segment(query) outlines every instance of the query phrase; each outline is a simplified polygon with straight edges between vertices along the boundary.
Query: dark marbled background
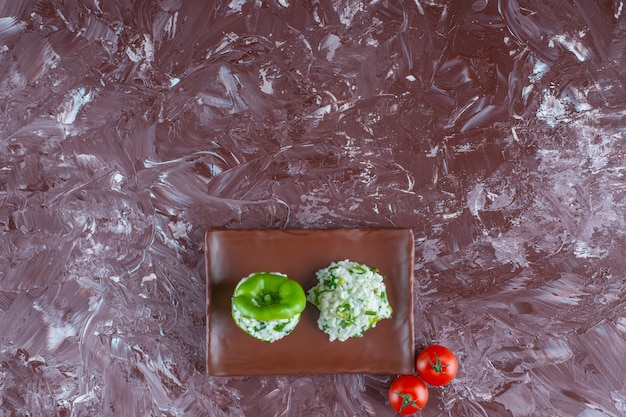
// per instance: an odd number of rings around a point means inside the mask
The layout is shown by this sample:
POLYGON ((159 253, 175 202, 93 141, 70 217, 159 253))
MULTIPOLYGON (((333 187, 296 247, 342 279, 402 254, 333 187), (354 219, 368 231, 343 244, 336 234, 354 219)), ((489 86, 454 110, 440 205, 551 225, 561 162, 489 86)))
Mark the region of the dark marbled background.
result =
POLYGON ((204 232, 210 228, 408 227, 415 235, 416 350, 435 341, 457 351, 462 368, 452 385, 432 390, 422 416, 626 416, 626 206, 626 8, 622 0, 371 0, 161 0, 0 0, 0 416, 394 416, 385 399, 393 375, 322 375, 215 378, 206 376, 204 232))

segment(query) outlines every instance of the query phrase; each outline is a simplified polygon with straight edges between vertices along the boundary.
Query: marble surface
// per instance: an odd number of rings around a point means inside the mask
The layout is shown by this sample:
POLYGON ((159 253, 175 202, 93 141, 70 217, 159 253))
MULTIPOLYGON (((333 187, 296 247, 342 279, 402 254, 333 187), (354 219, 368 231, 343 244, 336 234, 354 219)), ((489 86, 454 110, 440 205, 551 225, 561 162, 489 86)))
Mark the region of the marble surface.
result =
POLYGON ((224 0, 38 0, 0 0, 0 415, 17 416, 393 416, 385 397, 393 375, 314 375, 217 378, 206 375, 204 232, 211 228, 410 227, 415 237, 416 351, 431 342, 444 343, 458 353, 461 365, 457 379, 445 388, 432 389, 423 416, 626 416, 626 202, 626 8, 622 0, 224 0))

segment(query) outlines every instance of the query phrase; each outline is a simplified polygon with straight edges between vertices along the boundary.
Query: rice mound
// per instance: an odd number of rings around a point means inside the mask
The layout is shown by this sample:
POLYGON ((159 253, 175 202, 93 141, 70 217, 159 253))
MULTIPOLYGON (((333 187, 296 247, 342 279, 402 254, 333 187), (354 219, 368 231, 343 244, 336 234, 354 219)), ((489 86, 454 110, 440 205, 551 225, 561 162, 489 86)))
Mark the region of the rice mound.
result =
POLYGON ((363 264, 346 260, 332 263, 327 267, 316 272, 318 283, 307 292, 307 300, 316 306, 320 312, 317 322, 319 328, 328 334, 330 341, 338 340, 343 341, 355 337, 361 337, 368 330, 375 327, 380 320, 390 318, 392 314, 392 309, 387 297, 386 288, 383 281, 385 277, 379 274, 378 270, 363 264))

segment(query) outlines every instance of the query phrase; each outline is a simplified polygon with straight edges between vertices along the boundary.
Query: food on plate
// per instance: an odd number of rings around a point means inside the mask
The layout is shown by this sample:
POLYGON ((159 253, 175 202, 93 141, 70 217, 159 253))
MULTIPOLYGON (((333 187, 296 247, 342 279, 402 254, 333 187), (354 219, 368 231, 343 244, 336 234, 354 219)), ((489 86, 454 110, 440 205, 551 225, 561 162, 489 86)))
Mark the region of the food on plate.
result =
POLYGON ((423 380, 416 376, 412 375, 401 375, 390 385, 388 392, 388 399, 391 406, 395 411, 401 414, 412 414, 418 412, 426 405, 429 395, 427 387, 423 380))
POLYGON ((455 378, 458 370, 458 361, 454 353, 446 347, 441 345, 430 345, 421 351, 418 355, 416 361, 416 370, 420 377, 427 383, 434 386, 442 386, 447 384, 455 378))
POLYGON ((285 274, 274 272, 255 272, 244 278, 239 282, 235 289, 232 300, 232 316, 237 326, 250 335, 266 342, 274 342, 286 336, 292 332, 300 320, 301 314, 306 305, 306 295, 301 285, 297 282, 288 278, 285 274))
POLYGON ((361 337, 368 330, 374 327, 380 320, 391 317, 392 309, 387 296, 385 285, 383 281, 385 277, 379 274, 377 270, 366 265, 348 260, 333 262, 327 267, 316 272, 318 283, 308 291, 307 299, 319 309, 318 327, 328 335, 330 341, 338 340, 343 341, 353 337, 361 337))

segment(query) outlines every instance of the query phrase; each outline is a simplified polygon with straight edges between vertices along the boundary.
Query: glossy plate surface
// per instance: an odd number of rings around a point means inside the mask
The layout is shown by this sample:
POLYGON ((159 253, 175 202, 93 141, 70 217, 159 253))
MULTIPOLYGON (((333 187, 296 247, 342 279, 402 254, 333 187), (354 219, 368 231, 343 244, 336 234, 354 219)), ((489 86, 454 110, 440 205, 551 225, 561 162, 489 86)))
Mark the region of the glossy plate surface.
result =
POLYGON ((226 376, 296 374, 363 373, 390 374, 412 373, 414 369, 413 292, 413 267, 414 245, 412 232, 408 229, 314 229, 310 230, 211 230, 206 233, 207 307, 207 367, 209 375, 226 376), (375 328, 366 332, 363 337, 340 342, 328 342, 328 336, 317 328, 318 309, 308 302, 299 324, 291 334, 273 343, 265 343, 246 334, 236 326, 231 317, 231 298, 235 287, 240 279, 256 271, 282 272, 301 283, 306 291, 316 284, 315 272, 333 262, 346 259, 376 267, 384 277, 389 300, 393 309, 392 318, 380 321, 375 328))

